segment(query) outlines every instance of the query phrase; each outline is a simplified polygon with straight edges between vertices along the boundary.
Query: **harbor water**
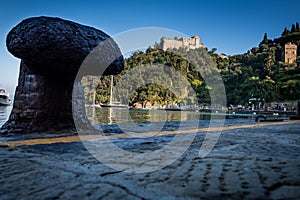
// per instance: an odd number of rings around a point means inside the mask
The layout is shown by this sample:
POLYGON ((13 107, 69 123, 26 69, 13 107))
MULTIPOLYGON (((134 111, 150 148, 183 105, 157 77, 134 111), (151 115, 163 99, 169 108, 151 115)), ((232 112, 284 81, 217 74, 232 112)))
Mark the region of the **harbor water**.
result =
MULTIPOLYGON (((228 126, 252 124, 257 123, 255 120, 258 114, 230 114, 223 112, 218 112, 216 111, 211 113, 207 112, 183 111, 148 110, 135 110, 120 108, 108 108, 90 107, 86 107, 86 113, 89 120, 97 129, 101 129, 108 134, 129 133, 144 133, 148 132, 171 131, 194 129, 201 128, 205 128, 211 126, 212 122, 216 126, 228 126)), ((275 116, 271 114, 266 116, 269 118, 279 118, 288 119, 288 116, 275 116)))
POLYGON ((0 106, 0 127, 2 127, 2 126, 7 120, 9 116, 12 109, 12 106, 0 106))
MULTIPOLYGON (((88 118, 93 125, 106 126, 108 127, 117 125, 120 127, 127 127, 126 130, 129 130, 135 127, 142 128, 146 130, 151 130, 150 126, 151 127, 155 127, 155 131, 159 130, 163 130, 167 126, 178 126, 178 124, 185 124, 185 128, 206 127, 209 125, 211 118, 218 120, 218 119, 223 120, 224 118, 225 125, 238 125, 255 123, 255 119, 257 115, 253 114, 237 114, 215 113, 200 112, 188 111, 176 111, 154 110, 135 110, 116 108, 106 108, 90 107, 86 107, 86 113, 88 118)), ((9 116, 13 106, 0 106, 0 127, 5 123, 9 116)), ((277 117, 288 119, 288 116, 275 116, 269 115, 268 118, 277 117)))

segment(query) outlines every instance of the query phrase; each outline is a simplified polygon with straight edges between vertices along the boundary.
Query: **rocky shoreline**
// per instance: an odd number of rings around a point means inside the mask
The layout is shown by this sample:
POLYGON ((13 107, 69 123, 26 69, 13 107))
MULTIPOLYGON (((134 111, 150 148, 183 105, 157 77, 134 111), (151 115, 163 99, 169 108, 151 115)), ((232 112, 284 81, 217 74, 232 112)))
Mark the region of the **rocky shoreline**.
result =
MULTIPOLYGON (((27 145, 11 148, 0 148, 1 163, 0 184, 0 191, 1 199, 69 199, 73 198, 86 199, 212 199, 300 199, 300 153, 300 123, 296 123, 262 126, 253 126, 249 128, 224 130, 215 147, 206 158, 198 158, 199 147, 206 134, 199 132, 191 146, 178 160, 162 169, 153 172, 136 174, 117 171, 108 167, 97 160, 87 151, 83 143, 79 142, 27 145)), ((150 150, 159 147, 161 142, 169 136, 159 136, 147 143, 133 142, 128 144, 125 149, 138 152, 146 149, 150 150)), ((119 144, 130 139, 114 139, 119 144)))

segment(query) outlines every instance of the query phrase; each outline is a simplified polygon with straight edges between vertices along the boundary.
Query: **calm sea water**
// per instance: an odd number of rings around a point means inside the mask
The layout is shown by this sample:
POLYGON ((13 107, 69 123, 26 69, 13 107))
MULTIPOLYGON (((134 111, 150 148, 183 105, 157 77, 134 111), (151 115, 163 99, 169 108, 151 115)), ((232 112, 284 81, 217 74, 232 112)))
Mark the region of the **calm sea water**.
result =
POLYGON ((189 111, 176 111, 154 110, 134 110, 115 108, 105 108, 91 107, 87 107, 86 110, 87 115, 92 124, 140 124, 165 122, 176 121, 209 121, 212 117, 212 115, 214 119, 222 119, 226 118, 226 122, 227 121, 235 120, 236 122, 241 121, 249 122, 250 121, 254 121, 255 116, 247 115, 230 115, 224 116, 224 113, 208 113, 189 111))
POLYGON ((205 119, 209 119, 209 116, 205 116, 197 112, 191 112, 181 111, 183 112, 175 111, 153 110, 133 110, 117 108, 103 108, 87 107, 86 111, 88 117, 93 124, 128 124, 151 123, 157 122, 174 121, 183 121, 190 120, 205 119))
MULTIPOLYGON (((244 124, 255 123, 255 116, 243 115, 234 115, 224 116, 220 113, 207 113, 187 111, 175 111, 153 110, 134 110, 115 108, 108 108, 86 107, 86 113, 89 119, 92 124, 109 125, 120 124, 125 126, 130 127, 137 125, 140 127, 149 126, 162 126, 169 122, 185 122, 187 127, 197 125, 202 123, 207 125, 213 114, 215 119, 222 119, 226 118, 225 125, 235 125, 244 124)), ((5 123, 9 116, 13 106, 0 106, 0 127, 5 123)))
POLYGON ((86 110, 87 115, 91 123, 98 129, 103 130, 107 134, 132 133, 145 133, 149 132, 172 131, 202 128, 212 125, 210 120, 212 117, 213 121, 214 127, 226 125, 226 126, 235 125, 239 125, 256 123, 255 120, 255 116, 244 115, 225 116, 225 113, 207 113, 191 111, 176 111, 154 110, 134 110, 115 108, 107 108, 87 107, 86 110))

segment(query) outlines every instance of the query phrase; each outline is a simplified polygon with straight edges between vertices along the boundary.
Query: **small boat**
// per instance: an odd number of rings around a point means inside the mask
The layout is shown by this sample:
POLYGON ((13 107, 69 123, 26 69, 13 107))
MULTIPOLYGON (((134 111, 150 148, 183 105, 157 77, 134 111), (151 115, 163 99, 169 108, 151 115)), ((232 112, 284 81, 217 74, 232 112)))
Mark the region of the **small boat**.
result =
POLYGON ((166 108, 161 110, 170 111, 183 111, 183 109, 179 108, 166 108))
POLYGON ((110 92, 110 99, 109 104, 103 104, 101 103, 99 104, 101 108, 102 107, 117 108, 128 108, 128 105, 122 104, 119 102, 112 102, 113 94, 113 75, 111 75, 111 79, 110 92))
POLYGON ((157 109, 159 110, 172 111, 183 111, 186 109, 176 106, 178 105, 171 105, 161 108, 157 109))
POLYGON ((122 104, 104 104, 100 103, 100 105, 99 103, 100 107, 104 107, 119 108, 128 108, 128 105, 122 104))
POLYGON ((9 106, 11 103, 12 102, 9 96, 9 93, 4 89, 0 88, 0 105, 9 106))
POLYGON ((144 107, 137 109, 140 110, 147 111, 152 110, 152 107, 148 108, 144 107))
POLYGON ((255 120, 257 122, 281 122, 285 120, 281 118, 266 118, 266 116, 262 115, 258 115, 255 120))

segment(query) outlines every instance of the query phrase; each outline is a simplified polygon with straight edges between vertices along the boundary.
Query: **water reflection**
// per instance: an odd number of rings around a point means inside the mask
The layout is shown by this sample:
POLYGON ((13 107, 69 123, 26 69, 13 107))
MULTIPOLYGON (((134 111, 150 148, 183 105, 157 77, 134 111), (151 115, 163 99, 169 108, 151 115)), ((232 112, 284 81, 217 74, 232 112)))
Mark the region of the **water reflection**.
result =
MULTIPOLYGON (((214 119, 220 118, 220 119, 224 118, 225 113, 208 113, 188 111, 176 111, 154 110, 133 110, 121 108, 106 108, 90 107, 86 107, 86 112, 88 117, 92 124, 141 124, 144 126, 145 123, 151 123, 164 122, 177 121, 200 120, 210 120, 212 115, 214 115, 214 119)), ((232 116, 234 115, 229 115, 225 118, 232 118, 236 119, 239 118, 250 119, 254 118, 250 115, 238 115, 232 116)))
POLYGON ((86 110, 87 115, 92 124, 141 124, 158 122, 175 121, 194 120, 198 120, 202 118, 200 113, 194 112, 180 112, 176 111, 154 110, 135 110, 115 108, 107 108, 87 107, 86 110))

